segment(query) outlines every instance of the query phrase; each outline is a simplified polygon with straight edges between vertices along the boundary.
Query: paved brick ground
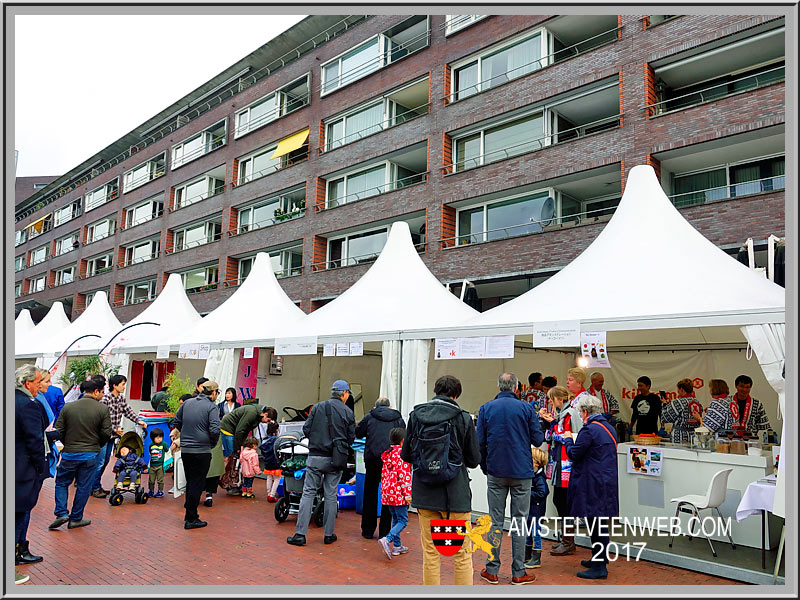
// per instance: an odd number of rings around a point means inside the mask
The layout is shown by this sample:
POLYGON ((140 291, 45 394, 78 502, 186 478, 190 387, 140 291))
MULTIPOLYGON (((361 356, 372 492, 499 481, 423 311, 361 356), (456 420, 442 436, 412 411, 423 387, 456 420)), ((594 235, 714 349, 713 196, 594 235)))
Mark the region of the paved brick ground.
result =
MULTIPOLYGON (((200 507, 201 517, 210 523, 205 529, 184 531, 182 501, 169 495, 161 499, 150 499, 146 505, 136 505, 129 494, 121 507, 111 507, 106 500, 90 498, 85 515, 93 524, 82 529, 50 531, 46 528, 53 518, 53 479, 46 480, 37 506, 33 511, 29 535, 32 551, 45 557, 43 563, 19 567, 30 576, 30 584, 62 585, 67 584, 89 585, 152 584, 172 585, 359 584, 421 584, 421 554, 417 518, 412 513, 403 540, 411 552, 390 561, 383 555, 377 542, 360 537, 360 516, 353 511, 340 511, 336 526, 338 541, 329 547, 322 543, 322 529, 311 525, 306 546, 301 548, 286 545, 285 538, 294 533, 295 516, 280 525, 273 517, 274 504, 266 503, 264 480, 256 480, 256 500, 217 494, 212 508, 200 507)), ((633 584, 684 585, 732 584, 737 582, 647 562, 613 564, 607 581, 589 582, 574 577, 582 559, 589 558, 589 549, 579 549, 577 555, 566 557, 543 556, 544 567, 534 570, 539 585, 579 584, 598 585, 633 584)), ((500 583, 510 584, 510 542, 505 537, 501 554, 500 583)), ((474 556, 474 584, 487 584, 478 576, 486 556, 478 551, 474 556)), ((451 560, 443 557, 442 584, 453 584, 451 560)), ((106 472, 104 486, 109 488, 112 472, 106 472)), ((166 476, 167 490, 171 485, 171 474, 166 476)))

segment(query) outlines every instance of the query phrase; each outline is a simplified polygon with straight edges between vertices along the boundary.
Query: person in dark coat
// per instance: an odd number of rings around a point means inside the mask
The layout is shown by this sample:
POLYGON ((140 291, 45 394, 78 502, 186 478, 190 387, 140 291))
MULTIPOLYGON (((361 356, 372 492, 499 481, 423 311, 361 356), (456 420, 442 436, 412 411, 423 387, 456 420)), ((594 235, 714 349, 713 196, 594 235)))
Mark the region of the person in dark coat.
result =
POLYGON ((15 370, 15 539, 16 549, 15 564, 26 564, 43 561, 43 557, 30 554, 27 533, 31 511, 37 503, 43 480, 51 476, 45 452, 45 431, 49 425, 46 414, 40 403, 34 399, 39 392, 41 372, 32 365, 28 364, 15 370))
MULTIPOLYGON (((405 429, 405 423, 400 412, 391 407, 388 398, 377 398, 373 409, 356 425, 355 438, 366 438, 364 457, 365 467, 364 490, 361 525, 362 536, 367 539, 373 539, 377 521, 377 506, 383 462, 381 458, 382 453, 390 448, 389 433, 393 428, 400 428, 405 429)), ((385 538, 391 528, 391 513, 387 510, 382 510, 378 529, 380 538, 385 538)))
POLYGON ((617 440, 614 429, 604 417, 602 402, 593 395, 580 399, 576 407, 584 424, 573 441, 572 432, 566 432, 564 445, 567 454, 572 462, 572 469, 569 488, 569 514, 574 517, 580 517, 587 520, 586 526, 590 533, 592 545, 592 556, 604 557, 597 560, 581 561, 588 570, 577 572, 578 577, 589 579, 605 579, 607 575, 608 522, 619 514, 617 453, 617 440))
MULTIPOLYGON (((440 485, 429 484, 421 480, 416 473, 412 473, 412 495, 411 506, 417 509, 423 555, 423 585, 440 585, 440 556, 432 537, 431 520, 471 520, 471 491, 468 469, 478 467, 481 457, 477 436, 471 415, 459 407, 456 401, 463 391, 460 381, 452 375, 443 375, 434 384, 434 397, 426 403, 416 406, 410 415, 401 457, 405 462, 414 463, 413 450, 419 440, 419 432, 422 426, 434 426, 447 422, 454 428, 461 456, 453 456, 454 462, 460 461, 463 466, 452 480, 440 485)), ((456 585, 473 585, 472 555, 465 544, 453 557, 456 585)))

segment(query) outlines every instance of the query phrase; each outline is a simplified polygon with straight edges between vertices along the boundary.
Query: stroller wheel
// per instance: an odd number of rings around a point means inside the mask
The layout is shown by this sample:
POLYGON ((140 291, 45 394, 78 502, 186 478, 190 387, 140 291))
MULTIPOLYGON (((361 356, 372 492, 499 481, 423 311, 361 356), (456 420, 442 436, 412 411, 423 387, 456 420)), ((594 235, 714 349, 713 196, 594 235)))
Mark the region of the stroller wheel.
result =
POLYGON ((122 494, 116 493, 112 493, 109 497, 109 503, 113 506, 118 506, 122 504, 124 500, 122 494))
POLYGON ((290 505, 288 499, 285 497, 281 497, 276 504, 274 512, 275 517, 278 522, 284 522, 288 517, 290 509, 290 505))
POLYGON ((312 519, 314 523, 317 527, 322 527, 324 522, 324 501, 320 500, 317 505, 314 509, 312 515, 312 519))

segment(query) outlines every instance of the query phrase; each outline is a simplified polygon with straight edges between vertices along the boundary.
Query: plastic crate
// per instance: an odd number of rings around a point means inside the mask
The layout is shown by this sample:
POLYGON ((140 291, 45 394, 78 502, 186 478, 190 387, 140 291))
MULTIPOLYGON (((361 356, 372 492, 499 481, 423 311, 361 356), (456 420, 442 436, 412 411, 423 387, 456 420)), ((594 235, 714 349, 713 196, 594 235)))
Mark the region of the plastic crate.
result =
POLYGON ((338 506, 339 510, 355 510, 356 506, 356 485, 339 484, 337 492, 338 506))

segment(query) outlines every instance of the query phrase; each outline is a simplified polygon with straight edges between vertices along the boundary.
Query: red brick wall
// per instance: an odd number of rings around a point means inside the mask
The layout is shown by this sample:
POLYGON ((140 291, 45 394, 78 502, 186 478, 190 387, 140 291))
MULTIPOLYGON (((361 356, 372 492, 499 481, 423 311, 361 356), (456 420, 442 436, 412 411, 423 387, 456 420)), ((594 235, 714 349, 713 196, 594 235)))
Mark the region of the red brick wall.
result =
POLYGON ((452 75, 451 72, 452 70, 450 64, 445 64, 444 66, 443 85, 444 89, 443 100, 443 105, 447 105, 449 102, 450 94, 452 94, 452 84, 451 79, 452 75))
POLYGON ((47 282, 47 286, 51 288, 52 287, 54 286, 55 282, 56 273, 52 270, 51 269, 48 273, 47 282))
POLYGON ((224 274, 224 281, 231 283, 235 283, 238 278, 239 260, 233 257, 226 257, 226 262, 224 274))
POLYGON ((79 261, 79 278, 85 278, 85 277, 87 273, 87 264, 88 264, 87 260, 83 259, 79 261))
POLYGON ((455 245, 455 241, 453 238, 456 234, 456 209, 451 206, 446 205, 442 205, 441 228, 441 238, 451 238, 446 240, 443 239, 441 245, 442 249, 450 247, 455 245))
POLYGON ((121 305, 124 300, 124 286, 119 284, 114 284, 111 289, 112 299, 112 303, 121 305))
POLYGON ((170 229, 167 229, 165 235, 164 250, 166 254, 171 254, 174 250, 174 231, 170 229))
POLYGON ((312 255, 312 259, 311 261, 314 265, 312 269, 314 271, 318 271, 325 270, 325 264, 327 252, 327 239, 323 237, 315 235, 313 238, 312 255))
POLYGON ((649 27, 650 21, 649 16, 647 15, 642 15, 642 29, 645 30, 649 27))
POLYGON ((229 211, 229 217, 227 223, 227 231, 235 233, 238 228, 238 210, 232 206, 229 211))
POLYGON ((319 153, 324 152, 325 148, 325 126, 324 122, 320 119, 319 126, 319 138, 318 149, 319 153))
POLYGON ((236 187, 238 183, 239 163, 239 159, 235 158, 233 161, 233 166, 231 172, 231 188, 236 187))
POLYGON ((619 110, 620 118, 619 123, 621 128, 624 124, 624 120, 623 89, 624 89, 623 84, 623 73, 621 70, 619 73, 619 110))
POLYGON ((452 165, 453 161, 452 138, 447 134, 443 132, 442 169, 442 176, 451 173, 455 170, 452 165))
POLYGON ((82 227, 81 241, 82 245, 85 245, 87 240, 88 234, 88 227, 84 226, 85 227, 82 227))
POLYGON ((126 250, 124 246, 119 246, 117 250, 117 267, 121 267, 125 265, 126 250))
POLYGON ((326 180, 325 180, 317 176, 316 181, 316 186, 315 207, 316 211, 323 210, 325 206, 326 188, 326 180))
MULTIPOLYGON (((645 105, 651 105, 659 102, 655 85, 656 81, 653 67, 648 63, 644 63, 644 75, 645 105)), ((650 108, 645 111, 645 118, 648 119, 655 114, 654 108, 650 108)))
POLYGON ((652 156, 653 155, 648 154, 646 158, 646 164, 652 166, 659 181, 661 181, 661 165, 660 161, 652 156))
POLYGON ((175 208, 175 187, 171 187, 169 192, 168 211, 172 212, 175 208))
POLYGON ((79 293, 75 295, 73 301, 73 313, 78 313, 84 311, 86 307, 86 298, 85 294, 79 293))

